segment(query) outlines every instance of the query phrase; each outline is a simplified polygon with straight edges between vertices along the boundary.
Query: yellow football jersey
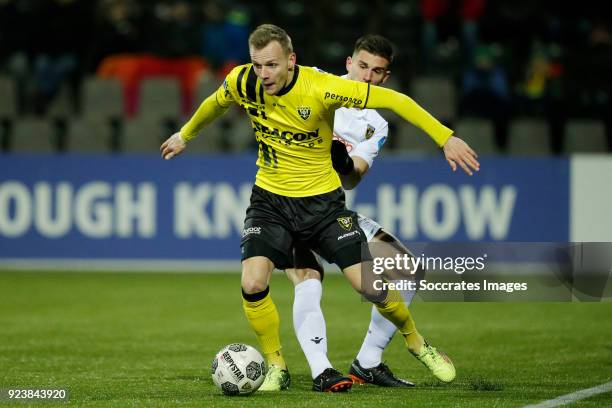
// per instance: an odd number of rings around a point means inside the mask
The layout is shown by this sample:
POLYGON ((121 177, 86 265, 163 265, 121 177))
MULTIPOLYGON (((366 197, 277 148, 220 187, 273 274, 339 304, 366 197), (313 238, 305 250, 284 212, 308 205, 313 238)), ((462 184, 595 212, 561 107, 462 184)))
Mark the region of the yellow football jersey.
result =
POLYGON ((366 83, 346 79, 322 72, 314 68, 296 65, 292 81, 276 95, 266 95, 251 63, 235 67, 226 78, 222 86, 212 95, 208 97, 181 130, 181 136, 186 142, 196 137, 199 131, 224 112, 233 102, 243 107, 250 118, 259 148, 257 164, 259 168, 255 184, 276 194, 292 197, 302 197, 327 193, 341 186, 339 178, 332 166, 330 151, 335 110, 341 107, 390 109, 407 121, 422 129, 440 146, 444 145, 453 132, 438 121, 406 95, 366 83))
POLYGON ((250 118, 259 148, 257 164, 259 168, 255 184, 269 191, 283 196, 300 197, 316 195, 332 191, 340 187, 341 183, 331 164, 330 152, 335 108, 342 107, 364 107, 368 94, 369 84, 354 81, 340 80, 336 76, 318 71, 314 68, 296 65, 292 81, 279 94, 272 96, 266 95, 251 63, 233 68, 216 94, 217 103, 223 107, 228 107, 232 102, 242 106, 250 118))

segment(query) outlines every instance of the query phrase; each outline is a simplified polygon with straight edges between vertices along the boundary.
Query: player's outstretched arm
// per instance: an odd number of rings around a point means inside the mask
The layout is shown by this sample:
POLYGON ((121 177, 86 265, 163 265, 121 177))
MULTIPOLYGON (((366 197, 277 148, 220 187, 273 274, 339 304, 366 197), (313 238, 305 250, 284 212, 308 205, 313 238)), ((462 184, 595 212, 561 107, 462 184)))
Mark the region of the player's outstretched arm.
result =
POLYGON ((180 154, 186 147, 186 143, 197 136, 200 131, 206 126, 222 115, 227 111, 227 107, 219 104, 216 94, 212 94, 202 102, 202 103, 187 123, 182 127, 180 131, 174 134, 161 145, 160 150, 164 159, 168 160, 180 154))
POLYGON ((446 159, 453 171, 456 171, 458 164, 469 176, 473 175, 473 171, 479 171, 480 165, 477 159, 477 155, 473 149, 464 141, 457 137, 451 136, 444 145, 443 148, 444 154, 446 159))
POLYGON ((161 154, 163 159, 168 160, 180 154, 186 148, 186 144, 179 131, 170 137, 162 144, 160 148, 161 154))
POLYGON ((404 119, 425 131, 439 146, 443 148, 445 156, 453 171, 455 171, 458 164, 467 174, 472 175, 474 171, 479 171, 479 164, 476 159, 477 155, 463 140, 453 136, 453 131, 442 124, 412 99, 406 95, 392 90, 376 86, 371 86, 369 100, 366 107, 371 108, 385 108, 393 111, 404 119))

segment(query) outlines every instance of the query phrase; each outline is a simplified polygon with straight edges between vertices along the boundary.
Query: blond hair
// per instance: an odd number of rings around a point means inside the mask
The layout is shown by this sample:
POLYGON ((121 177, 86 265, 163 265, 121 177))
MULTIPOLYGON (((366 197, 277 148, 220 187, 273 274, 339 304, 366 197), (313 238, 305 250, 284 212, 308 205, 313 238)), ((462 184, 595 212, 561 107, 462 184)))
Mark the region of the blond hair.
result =
POLYGON ((291 40, 287 33, 281 28, 272 24, 262 24, 255 29, 249 36, 249 46, 253 47, 254 49, 259 50, 265 47, 273 41, 277 41, 281 46, 287 55, 293 52, 293 49, 291 40))

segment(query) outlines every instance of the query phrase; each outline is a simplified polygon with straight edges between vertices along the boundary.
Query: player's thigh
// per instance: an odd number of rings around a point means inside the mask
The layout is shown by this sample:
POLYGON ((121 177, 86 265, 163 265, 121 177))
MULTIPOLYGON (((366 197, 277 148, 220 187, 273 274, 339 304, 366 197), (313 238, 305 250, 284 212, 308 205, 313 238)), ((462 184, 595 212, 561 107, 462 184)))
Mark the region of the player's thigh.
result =
POLYGON ((287 277, 296 285, 308 279, 315 279, 322 280, 324 274, 324 270, 319 258, 304 241, 295 241, 293 249, 293 268, 287 269, 286 270, 287 277))
MULTIPOLYGON (((380 256, 394 258, 399 254, 401 258, 405 255, 409 258, 414 258, 413 254, 398 238, 381 228, 370 241, 369 248, 373 258, 380 256)), ((417 288, 420 282, 424 277, 424 269, 419 267, 413 268, 414 263, 410 262, 405 263, 410 268, 398 270, 394 269, 386 270, 380 277, 387 281, 411 281, 415 282, 415 288, 417 288)), ((416 293, 416 290, 403 289, 400 293, 407 305, 410 305, 416 293)))
POLYGON ((245 293, 256 293, 263 290, 268 286, 270 277, 274 268, 284 269, 292 266, 290 259, 292 236, 283 226, 262 218, 251 217, 246 219, 241 242, 242 277, 242 287, 245 293))
POLYGON ((357 292, 362 293, 362 273, 361 268, 362 266, 360 262, 359 264, 352 265, 347 267, 342 270, 344 275, 351 285, 357 292))
POLYGON ((374 236, 369 242, 376 243, 382 243, 389 244, 389 247, 393 249, 396 253, 405 253, 411 256, 414 256, 409 249, 396 237, 392 234, 381 228, 377 232, 374 236))
POLYGON ((345 209, 334 211, 334 212, 324 220, 319 228, 311 237, 308 242, 316 252, 320 254, 330 263, 334 263, 343 270, 348 267, 359 263, 364 259, 369 259, 369 254, 366 243, 366 236, 359 226, 357 214, 355 212, 345 209))
POLYGON ((293 266, 292 259, 293 238, 287 227, 284 226, 281 221, 268 216, 263 217, 258 214, 247 214, 243 229, 241 241, 241 260, 243 261, 252 257, 262 256, 267 258, 273 263, 276 268, 282 269, 293 266))
POLYGON ((289 226, 290 221, 284 211, 280 208, 275 195, 257 186, 254 186, 246 213, 241 241, 241 261, 253 257, 262 256, 268 258, 276 268, 283 269, 291 266, 293 239, 289 226))
MULTIPOLYGON (((399 255, 403 261, 405 256, 406 259, 415 258, 413 253, 396 237, 383 229, 380 229, 376 234, 369 242, 369 249, 372 255, 372 257, 395 258, 399 255)), ((394 280, 408 278, 417 278, 422 279, 423 272, 422 268, 412 268, 413 262, 408 261, 402 264, 408 267, 400 270, 391 269, 385 278, 389 280, 394 280)))
POLYGON ((353 288, 367 300, 376 303, 382 302, 387 297, 387 290, 383 284, 384 280, 372 273, 372 266, 371 261, 365 260, 366 261, 343 268, 342 270, 346 278, 350 283, 353 288))

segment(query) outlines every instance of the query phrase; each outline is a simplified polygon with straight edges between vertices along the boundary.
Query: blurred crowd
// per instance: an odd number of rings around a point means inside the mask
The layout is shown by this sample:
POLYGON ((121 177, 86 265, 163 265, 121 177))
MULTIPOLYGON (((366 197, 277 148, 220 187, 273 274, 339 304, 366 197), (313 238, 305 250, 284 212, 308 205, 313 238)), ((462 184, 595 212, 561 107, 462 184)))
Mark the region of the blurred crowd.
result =
MULTIPOLYGON (((357 37, 368 32, 383 34, 396 44, 397 57, 392 69, 395 86, 408 93, 414 79, 420 77, 441 77, 451 82, 455 90, 455 105, 458 117, 483 117, 493 121, 498 146, 507 145, 509 122, 516 117, 531 116, 546 119, 553 135, 562 135, 567 118, 586 118, 599 120, 605 123, 607 142, 611 144, 612 49, 611 18, 601 11, 600 2, 586 1, 581 3, 526 0, 347 0, 327 1, 269 0, 257 1, 217 0, 0 0, 0 76, 10 77, 16 83, 17 96, 15 101, 0 100, 0 104, 16 103, 18 115, 44 115, 63 87, 71 91, 75 114, 79 113, 81 83, 85 77, 116 78, 124 88, 126 118, 138 110, 138 88, 143 79, 160 76, 177 78, 181 84, 183 114, 187 115, 197 102, 195 89, 202 75, 209 74, 221 79, 234 65, 248 61, 247 37, 251 29, 263 22, 273 22, 285 28, 294 40, 299 63, 318 66, 334 73, 343 74, 344 61, 357 37)), ((559 137, 553 139, 553 151, 559 151, 559 137)))
POLYGON ((214 0, 210 1, 164 0, 150 1, 136 0, 0 0, 0 70, 14 77, 19 83, 19 112, 43 114, 48 105, 64 83, 70 83, 77 93, 80 79, 91 74, 118 76, 128 87, 141 77, 161 75, 175 75, 187 81, 202 70, 215 70, 245 61, 248 56, 247 41, 250 24, 248 11, 238 3, 214 0))

